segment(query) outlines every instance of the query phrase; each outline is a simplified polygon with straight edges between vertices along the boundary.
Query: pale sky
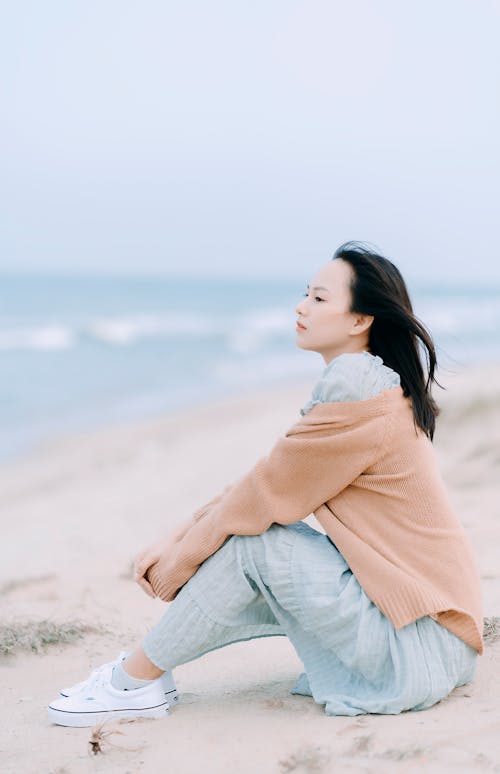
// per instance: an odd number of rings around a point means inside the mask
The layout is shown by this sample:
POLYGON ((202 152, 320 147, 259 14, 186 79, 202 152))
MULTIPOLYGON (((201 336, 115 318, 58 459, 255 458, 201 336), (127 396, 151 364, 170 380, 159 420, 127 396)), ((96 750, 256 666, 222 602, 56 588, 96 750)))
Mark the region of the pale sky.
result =
POLYGON ((172 274, 308 278, 347 239, 368 240, 395 262, 407 277, 427 283, 448 280, 500 283, 499 227, 500 177, 500 0, 372 0, 177 0, 43 0, 4 3, 0 28, 0 103, 0 272, 172 274))

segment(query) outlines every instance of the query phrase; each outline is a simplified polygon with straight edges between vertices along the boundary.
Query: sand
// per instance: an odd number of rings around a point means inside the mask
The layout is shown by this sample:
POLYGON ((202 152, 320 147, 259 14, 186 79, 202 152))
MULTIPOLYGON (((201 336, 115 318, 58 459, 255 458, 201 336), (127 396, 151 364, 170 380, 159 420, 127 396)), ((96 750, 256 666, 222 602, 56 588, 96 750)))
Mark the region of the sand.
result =
MULTIPOLYGON (((0 575, 1 622, 52 620, 61 623, 76 619, 96 628, 71 644, 55 643, 37 653, 22 652, 0 657, 0 676, 3 700, 0 712, 0 771, 4 774, 56 774, 88 772, 140 772, 276 774, 283 772, 500 771, 500 640, 487 645, 474 682, 460 688, 428 711, 390 716, 328 717, 312 698, 289 694, 303 665, 284 636, 238 643, 207 654, 174 670, 180 699, 166 719, 110 724, 124 733, 109 738, 117 745, 94 757, 87 754, 91 729, 69 729, 49 724, 45 708, 62 687, 85 678, 93 667, 115 657, 120 649, 131 649, 162 614, 164 603, 147 597, 131 579, 131 564, 138 550, 162 535, 250 467, 298 417, 298 408, 308 400, 312 384, 307 382, 248 393, 150 421, 62 438, 0 468, 0 508, 2 524, 0 575)), ((500 363, 440 373, 447 390, 434 392, 442 410, 435 441, 441 469, 453 501, 476 550, 483 586, 485 616, 500 615, 500 570, 498 559, 500 528, 500 363)))

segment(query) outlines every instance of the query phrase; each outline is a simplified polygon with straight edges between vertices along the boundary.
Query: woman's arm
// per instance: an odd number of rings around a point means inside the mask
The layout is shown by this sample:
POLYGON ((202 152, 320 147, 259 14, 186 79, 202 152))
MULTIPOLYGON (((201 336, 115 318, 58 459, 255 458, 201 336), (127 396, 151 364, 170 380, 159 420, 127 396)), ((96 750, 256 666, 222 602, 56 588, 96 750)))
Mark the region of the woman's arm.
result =
POLYGON ((258 461, 251 471, 234 484, 230 491, 187 531, 182 539, 174 545, 168 555, 163 555, 146 573, 155 594, 166 601, 173 600, 181 587, 196 571, 202 562, 222 546, 228 537, 235 534, 252 535, 263 533, 272 523, 289 524, 303 519, 345 488, 373 462, 384 439, 387 424, 383 401, 375 412, 373 404, 359 415, 345 412, 345 404, 323 404, 320 414, 314 408, 278 440, 269 454, 258 461))

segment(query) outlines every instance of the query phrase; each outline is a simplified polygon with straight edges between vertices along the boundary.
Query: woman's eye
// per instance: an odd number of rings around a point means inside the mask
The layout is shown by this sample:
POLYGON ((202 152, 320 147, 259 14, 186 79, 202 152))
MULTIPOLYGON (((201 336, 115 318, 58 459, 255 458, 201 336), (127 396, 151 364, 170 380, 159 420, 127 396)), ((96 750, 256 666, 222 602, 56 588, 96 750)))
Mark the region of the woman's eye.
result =
MULTIPOLYGON (((316 296, 315 295, 314 300, 318 301, 322 301, 324 300, 320 297, 316 296)), ((301 294, 303 297, 307 297, 309 295, 308 292, 305 292, 301 294)))

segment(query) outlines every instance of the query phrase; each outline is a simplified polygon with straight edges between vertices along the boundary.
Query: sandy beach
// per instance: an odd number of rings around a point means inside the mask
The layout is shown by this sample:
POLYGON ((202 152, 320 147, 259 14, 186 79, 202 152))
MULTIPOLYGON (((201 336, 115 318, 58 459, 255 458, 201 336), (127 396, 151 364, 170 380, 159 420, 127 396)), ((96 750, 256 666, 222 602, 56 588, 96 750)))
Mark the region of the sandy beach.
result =
MULTIPOLYGON (((312 385, 309 381, 257 391, 144 422, 61 438, 0 469, 0 502, 2 526, 0 597, 2 623, 20 627, 23 621, 78 622, 89 629, 71 643, 57 642, 35 653, 21 650, 0 657, 0 675, 3 696, 0 727, 0 771, 4 774, 74 774, 86 772, 140 772, 278 774, 283 772, 500 771, 500 640, 486 643, 475 682, 458 689, 430 710, 393 716, 328 717, 312 698, 289 694, 303 666, 285 637, 268 638, 230 645, 177 668, 174 673, 180 697, 167 719, 109 724, 122 733, 109 737, 116 747, 104 746, 104 754, 89 756, 90 729, 64 728, 48 724, 46 707, 61 688, 85 678, 94 667, 133 647, 166 609, 163 602, 147 597, 131 579, 132 560, 139 549, 161 536, 250 467, 298 417, 299 408, 309 399, 312 385)), ((441 408, 435 440, 440 466, 454 505, 475 549, 483 585, 485 617, 500 615, 500 570, 498 560, 500 533, 500 363, 443 371, 437 377, 448 389, 433 392, 441 408)), ((313 517, 308 518, 312 526, 321 529, 313 517)))

